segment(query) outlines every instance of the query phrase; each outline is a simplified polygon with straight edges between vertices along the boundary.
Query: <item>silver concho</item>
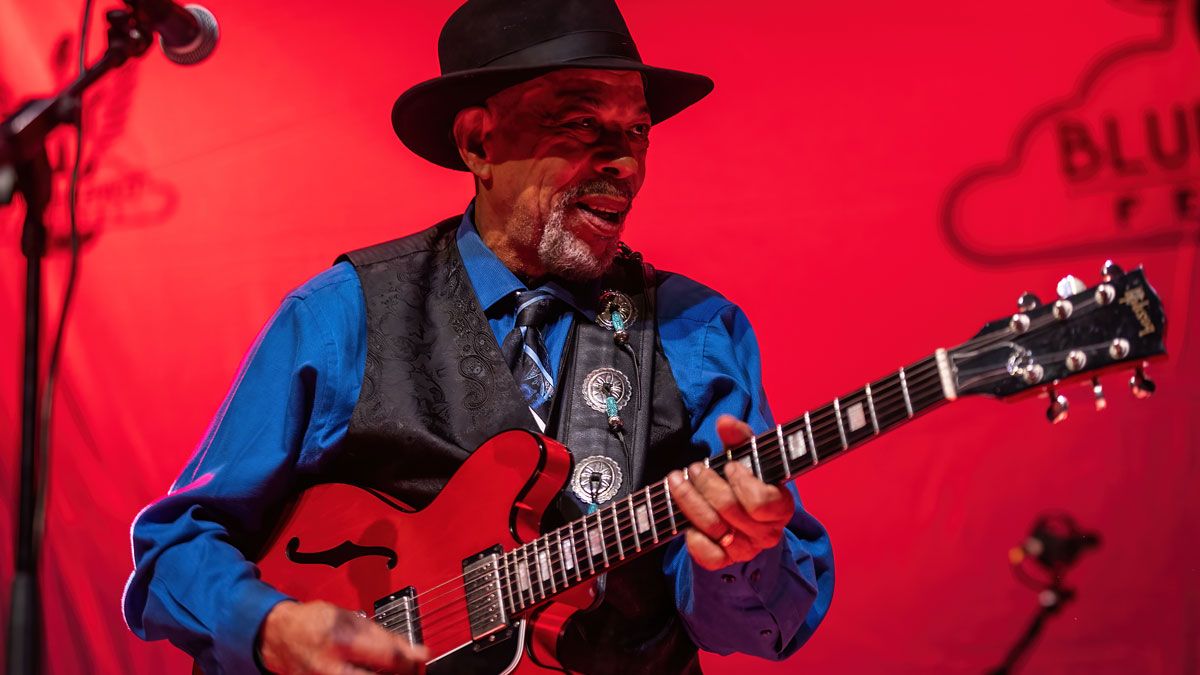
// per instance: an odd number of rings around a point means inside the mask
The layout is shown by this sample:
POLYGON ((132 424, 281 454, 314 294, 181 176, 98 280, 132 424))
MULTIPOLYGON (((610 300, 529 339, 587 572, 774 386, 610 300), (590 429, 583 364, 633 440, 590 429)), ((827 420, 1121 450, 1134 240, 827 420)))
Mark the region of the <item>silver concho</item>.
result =
POLYGON ((610 395, 616 399, 618 409, 623 408, 629 401, 631 394, 631 387, 629 379, 620 371, 610 367, 603 367, 592 371, 585 379, 582 392, 589 407, 601 413, 607 413, 606 398, 610 395))
POLYGON ((635 322, 637 315, 634 303, 627 295, 618 291, 607 290, 602 293, 599 299, 599 305, 601 309, 596 316, 597 323, 606 329, 613 330, 613 323, 611 317, 610 306, 615 305, 624 320, 626 330, 635 322))
POLYGON ((577 464, 572 476, 571 483, 572 490, 579 499, 585 503, 592 504, 599 504, 609 501, 620 489, 622 478, 620 467, 616 461, 606 456, 598 455, 586 458, 577 464))

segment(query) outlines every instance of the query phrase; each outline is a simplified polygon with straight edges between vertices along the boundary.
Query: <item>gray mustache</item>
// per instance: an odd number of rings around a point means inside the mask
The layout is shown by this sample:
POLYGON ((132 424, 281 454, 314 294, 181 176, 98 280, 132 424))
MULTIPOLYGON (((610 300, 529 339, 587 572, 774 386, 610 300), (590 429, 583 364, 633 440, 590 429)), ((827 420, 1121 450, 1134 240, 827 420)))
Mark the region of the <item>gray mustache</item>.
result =
POLYGON ((632 201, 633 197, 633 191, 629 186, 600 179, 595 179, 581 184, 569 190, 564 196, 566 201, 573 201, 583 197, 592 195, 617 197, 632 201))

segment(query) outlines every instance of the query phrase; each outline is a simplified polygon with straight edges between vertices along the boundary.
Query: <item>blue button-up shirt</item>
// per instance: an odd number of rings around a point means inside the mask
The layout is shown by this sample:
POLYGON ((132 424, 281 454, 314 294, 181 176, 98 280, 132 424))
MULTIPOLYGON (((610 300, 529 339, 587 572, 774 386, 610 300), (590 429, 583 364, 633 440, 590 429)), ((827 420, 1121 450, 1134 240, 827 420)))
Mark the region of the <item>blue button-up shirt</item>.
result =
MULTIPOLYGON (((319 475, 323 456, 338 452, 360 392, 366 353, 365 304, 357 274, 348 263, 339 263, 289 294, 255 341, 205 437, 169 492, 137 514, 132 531, 135 565, 122 604, 130 630, 144 639, 167 639, 196 656, 206 672, 256 672, 254 646, 261 622, 272 607, 287 597, 258 579, 256 567, 237 548, 249 546, 251 533, 269 531, 268 514, 291 495, 299 477, 319 475)), ((701 648, 722 654, 741 652, 772 659, 786 658, 808 639, 828 610, 833 587, 832 553, 822 525, 804 511, 797 498, 795 513, 779 545, 746 562, 712 573, 693 564, 680 537, 667 546, 663 571, 674 584, 677 608, 691 637, 701 648)), ((774 425, 761 385, 758 347, 748 321, 739 308, 715 292, 683 276, 666 273, 657 294, 660 341, 690 416, 694 442, 722 451, 714 420, 726 412, 746 421, 758 433, 774 425)), ((472 285, 499 344, 515 325, 512 303, 501 302, 524 286, 482 241, 467 210, 456 237, 472 285)), ((544 335, 551 367, 556 372, 573 320, 594 318, 593 309, 565 287, 551 283, 548 287, 572 308, 547 325, 544 335)))

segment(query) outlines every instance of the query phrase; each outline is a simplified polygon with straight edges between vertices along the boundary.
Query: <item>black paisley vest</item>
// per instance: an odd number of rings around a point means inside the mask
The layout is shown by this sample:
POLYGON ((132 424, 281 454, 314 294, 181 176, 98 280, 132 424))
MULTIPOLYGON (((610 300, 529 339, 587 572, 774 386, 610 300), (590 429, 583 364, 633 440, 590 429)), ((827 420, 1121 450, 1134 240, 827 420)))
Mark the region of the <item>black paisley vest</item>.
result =
MULTIPOLYGON (((361 390, 342 448, 321 469, 322 478, 380 489, 419 509, 429 503, 474 449, 503 429, 537 429, 509 371, 467 275, 455 239, 460 217, 454 217, 420 233, 342 255, 354 266, 362 286, 366 310, 367 353, 361 390)), ((641 305, 641 325, 644 356, 636 366, 634 401, 622 413, 629 421, 644 420, 625 430, 628 444, 617 443, 608 432, 604 416, 588 410, 577 390, 595 362, 628 358, 603 347, 613 342, 610 333, 590 322, 576 320, 562 362, 549 434, 571 447, 572 441, 620 460, 627 478, 617 498, 707 454, 690 443, 690 420, 656 334, 653 299, 657 278, 635 258, 622 257, 602 285, 623 284, 641 305), (639 406, 650 406, 646 413, 634 418, 639 406)), ((674 609, 673 591, 662 573, 662 548, 609 573, 601 605, 573 617, 558 645, 558 658, 573 672, 626 675, 632 672, 699 673, 698 656, 674 609)), ((548 514, 546 528, 577 514, 578 503, 563 497, 558 514, 548 514)))

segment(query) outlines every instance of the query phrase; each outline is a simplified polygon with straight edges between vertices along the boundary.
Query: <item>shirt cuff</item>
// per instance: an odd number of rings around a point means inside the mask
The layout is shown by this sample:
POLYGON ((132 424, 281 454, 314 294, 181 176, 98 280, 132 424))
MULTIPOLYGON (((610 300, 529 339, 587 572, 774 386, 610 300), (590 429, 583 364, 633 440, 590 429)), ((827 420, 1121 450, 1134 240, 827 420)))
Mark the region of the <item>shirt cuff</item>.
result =
POLYGON ((267 614, 280 602, 293 599, 268 585, 256 579, 248 582, 228 595, 232 601, 228 603, 222 617, 219 636, 215 643, 214 655, 219 665, 218 673, 262 673, 257 656, 258 636, 267 614))
MULTIPOLYGON (((785 533, 778 545, 762 551, 753 559, 713 571, 702 568, 688 557, 692 580, 693 610, 690 622, 694 628, 709 633, 703 624, 714 623, 713 635, 724 635, 737 645, 737 650, 765 658, 779 658, 780 652, 803 622, 807 604, 797 601, 794 569, 796 565, 785 533), (730 635, 729 618, 740 614, 735 632, 742 635, 730 635)), ((728 649, 717 649, 718 653, 735 650, 728 649)))

